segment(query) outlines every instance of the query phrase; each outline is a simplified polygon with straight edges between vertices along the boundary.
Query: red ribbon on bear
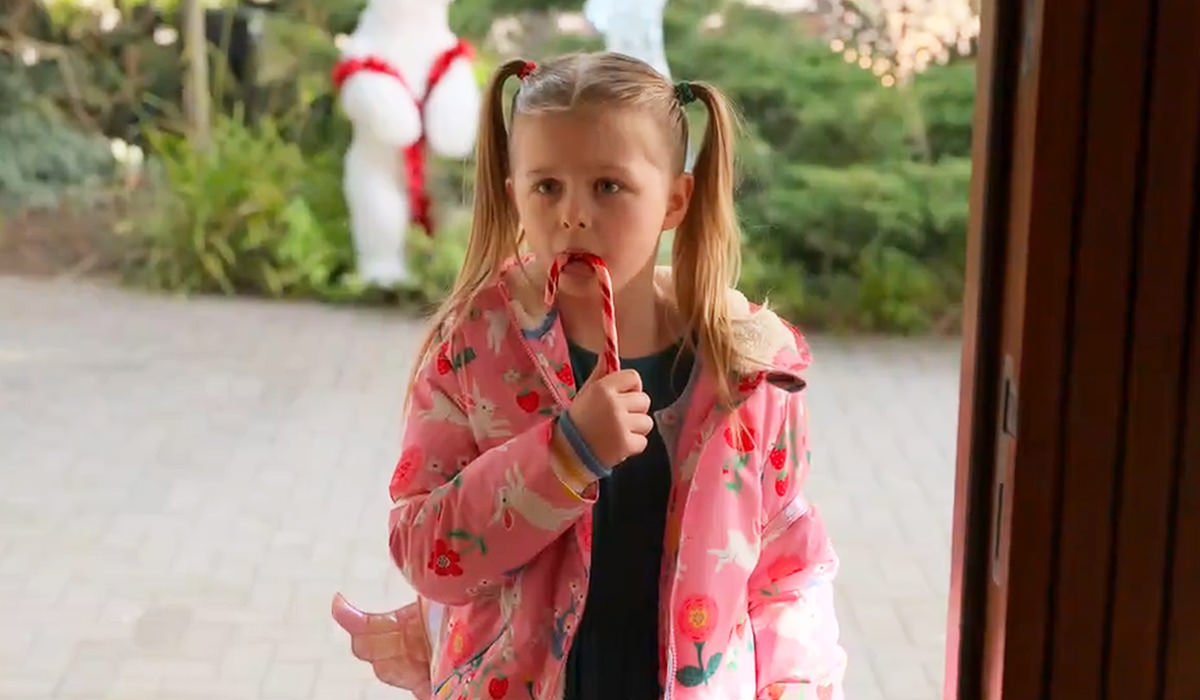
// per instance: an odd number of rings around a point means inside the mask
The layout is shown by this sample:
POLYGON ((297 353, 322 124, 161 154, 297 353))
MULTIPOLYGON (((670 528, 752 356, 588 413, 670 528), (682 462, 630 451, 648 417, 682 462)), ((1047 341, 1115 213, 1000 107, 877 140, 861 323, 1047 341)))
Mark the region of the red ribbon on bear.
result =
POLYGON ((340 90, 345 81, 360 71, 374 72, 390 76, 398 80, 414 100, 422 121, 422 134, 417 141, 403 150, 403 154, 410 207, 410 220, 423 228, 427 235, 432 236, 435 228, 432 212, 432 203, 427 189, 426 178, 427 142, 424 132, 425 107, 429 96, 455 60, 462 58, 470 60, 474 54, 471 45, 460 38, 455 45, 437 56, 430 69, 424 96, 417 96, 399 71, 381 58, 371 56, 343 59, 336 64, 332 72, 332 79, 336 89, 340 90))

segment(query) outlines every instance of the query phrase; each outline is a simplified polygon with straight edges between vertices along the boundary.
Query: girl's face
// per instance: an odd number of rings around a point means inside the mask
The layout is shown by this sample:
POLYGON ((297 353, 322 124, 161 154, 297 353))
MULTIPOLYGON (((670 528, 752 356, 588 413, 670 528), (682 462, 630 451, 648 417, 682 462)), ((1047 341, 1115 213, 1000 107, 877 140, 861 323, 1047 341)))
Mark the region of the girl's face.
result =
MULTIPOLYGON (((635 288, 652 283, 653 268, 662 232, 676 227, 685 216, 692 189, 691 175, 675 173, 675 154, 663 127, 650 115, 638 110, 609 108, 519 115, 514 124, 510 141, 512 174, 507 183, 529 245, 541 263, 547 264, 559 253, 582 250, 602 257, 609 269, 615 291, 620 291, 636 281, 635 288)), ((559 291, 571 295, 587 295, 596 291, 591 270, 580 263, 564 267, 559 291)))

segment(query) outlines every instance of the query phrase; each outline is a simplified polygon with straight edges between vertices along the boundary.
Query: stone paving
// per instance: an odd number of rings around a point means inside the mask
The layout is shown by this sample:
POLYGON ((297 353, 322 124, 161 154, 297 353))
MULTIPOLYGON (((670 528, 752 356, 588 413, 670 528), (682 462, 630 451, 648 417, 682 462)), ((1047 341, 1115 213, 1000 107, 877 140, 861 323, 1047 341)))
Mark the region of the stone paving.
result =
MULTIPOLYGON (((184 300, 141 294, 85 282, 0 278, 0 699, 83 698, 90 700, 347 700, 407 697, 381 684, 349 652, 345 637, 328 616, 329 597, 338 589, 366 607, 396 606, 412 598, 385 552, 386 488, 398 438, 400 401, 418 325, 394 311, 222 299, 184 300)), ((815 338, 816 365, 810 377, 815 463, 810 490, 824 511, 844 561, 838 602, 851 664, 849 700, 929 700, 939 696, 947 589, 958 349, 955 341, 843 340, 815 338)))

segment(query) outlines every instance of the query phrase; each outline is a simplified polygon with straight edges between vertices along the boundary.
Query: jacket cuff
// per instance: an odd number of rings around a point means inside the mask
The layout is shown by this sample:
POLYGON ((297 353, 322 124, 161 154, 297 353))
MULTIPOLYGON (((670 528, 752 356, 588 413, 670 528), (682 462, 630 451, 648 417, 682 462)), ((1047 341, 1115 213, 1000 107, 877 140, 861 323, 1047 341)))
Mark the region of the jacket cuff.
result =
POLYGON ((556 430, 552 433, 550 447, 552 458, 551 463, 553 469, 559 480, 570 495, 578 500, 589 501, 594 499, 589 497, 589 487, 594 487, 597 478, 585 468, 567 441, 561 430, 556 430))
POLYGON ((589 446, 571 419, 568 413, 564 411, 557 417, 557 426, 559 430, 566 439, 582 464, 596 479, 602 479, 611 475, 611 470, 603 465, 594 454, 589 446))

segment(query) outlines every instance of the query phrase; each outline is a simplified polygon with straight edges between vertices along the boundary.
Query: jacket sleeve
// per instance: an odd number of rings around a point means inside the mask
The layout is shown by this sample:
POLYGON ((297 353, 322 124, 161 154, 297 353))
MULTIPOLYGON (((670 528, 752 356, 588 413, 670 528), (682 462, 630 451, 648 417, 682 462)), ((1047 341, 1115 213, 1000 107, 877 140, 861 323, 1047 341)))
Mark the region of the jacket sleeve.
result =
POLYGON ((839 628, 835 611, 832 582, 839 563, 817 509, 804 497, 803 488, 809 462, 806 406, 801 392, 788 395, 784 423, 770 449, 764 482, 764 521, 759 559, 749 581, 749 613, 755 641, 755 659, 759 700, 842 700, 846 656, 839 642, 839 628))
POLYGON ((589 501, 567 487, 559 476, 567 467, 555 463, 570 456, 554 446, 554 418, 547 419, 481 453, 475 439, 476 427, 482 434, 502 428, 486 399, 462 390, 464 380, 470 381, 474 351, 457 343, 443 343, 416 378, 405 423, 401 455, 392 477, 389 545, 393 559, 419 594, 436 602, 459 606, 485 593, 519 570, 563 533, 582 515, 589 501))

